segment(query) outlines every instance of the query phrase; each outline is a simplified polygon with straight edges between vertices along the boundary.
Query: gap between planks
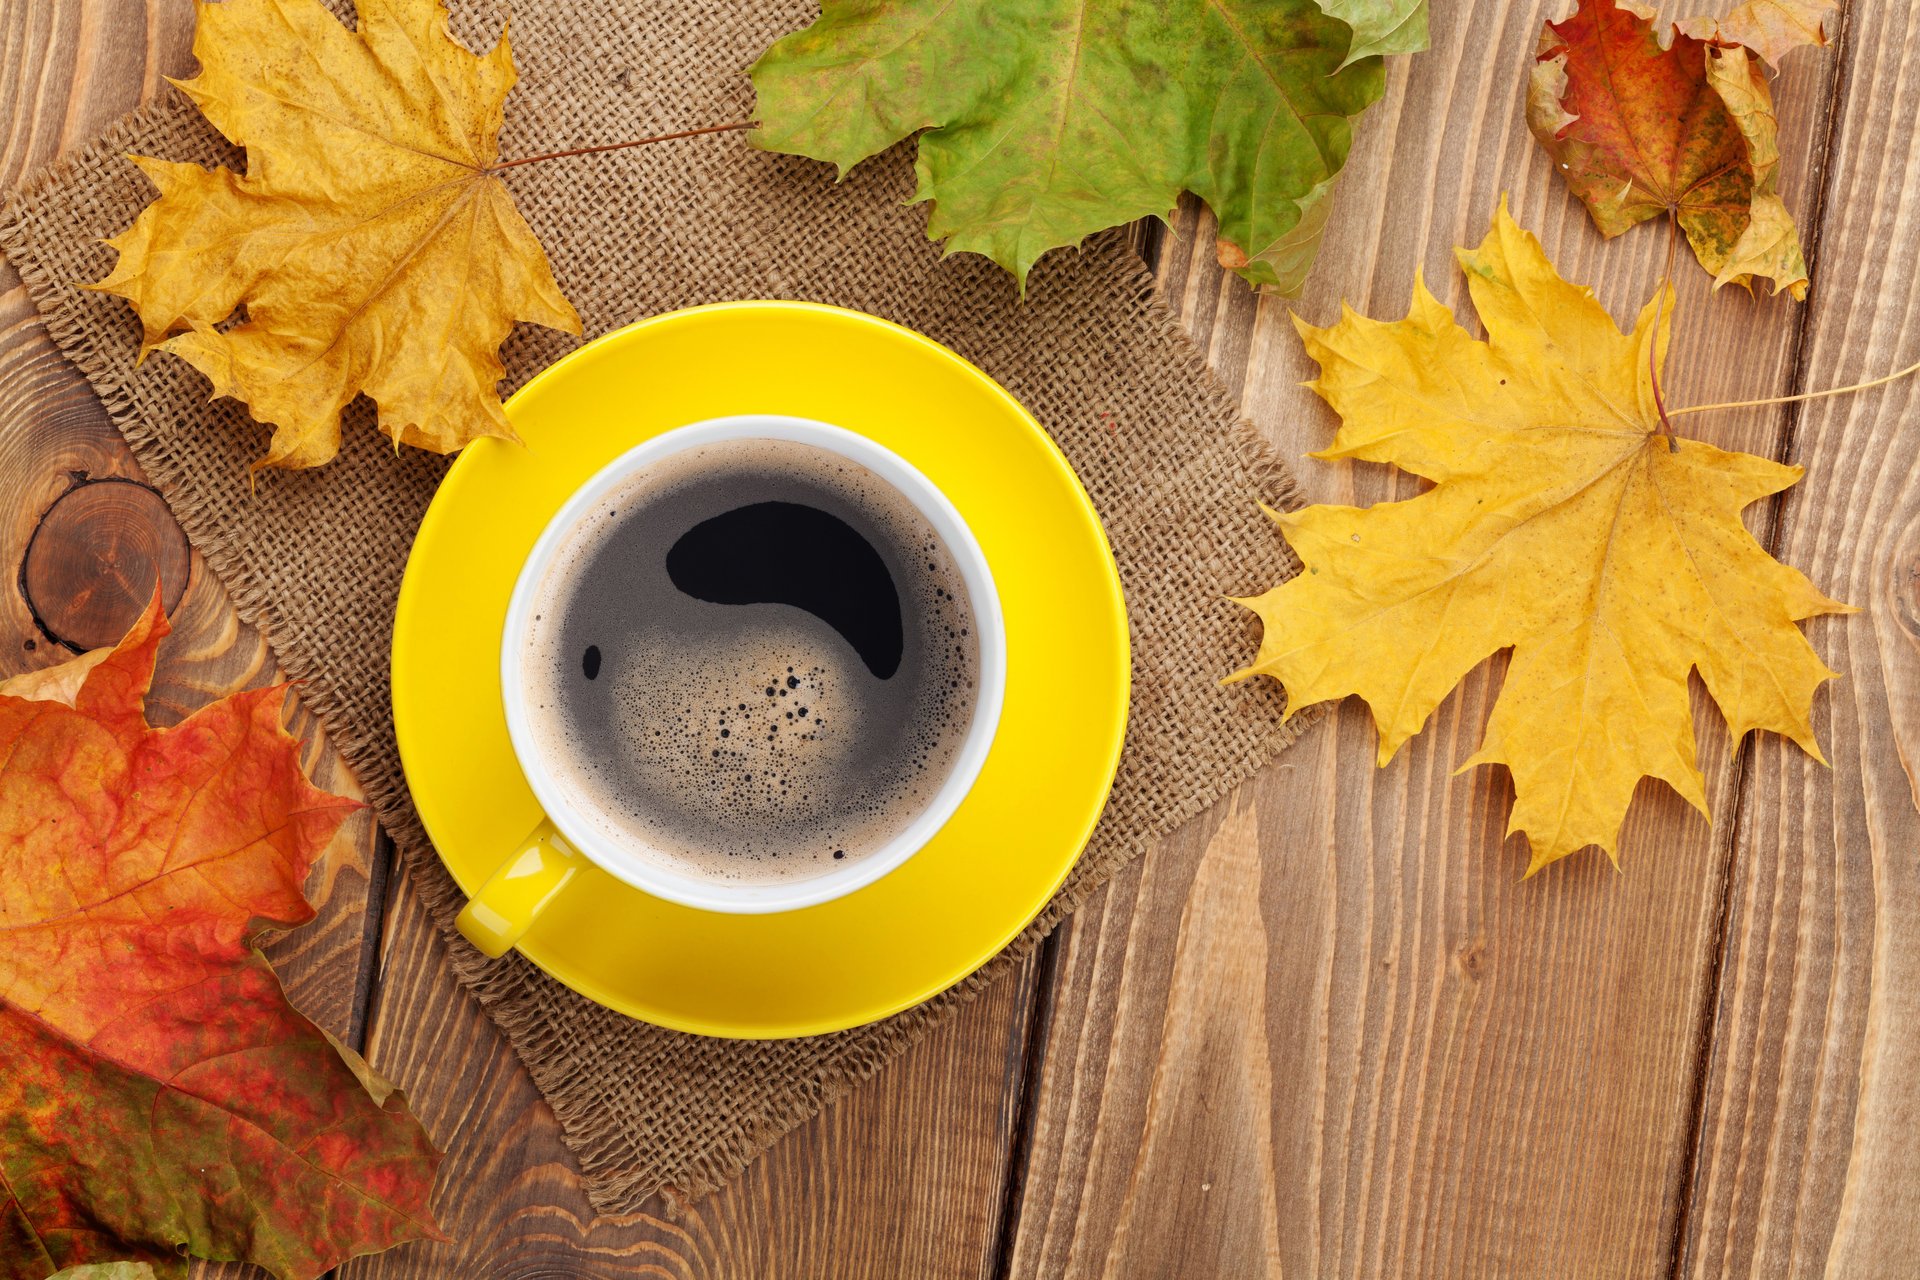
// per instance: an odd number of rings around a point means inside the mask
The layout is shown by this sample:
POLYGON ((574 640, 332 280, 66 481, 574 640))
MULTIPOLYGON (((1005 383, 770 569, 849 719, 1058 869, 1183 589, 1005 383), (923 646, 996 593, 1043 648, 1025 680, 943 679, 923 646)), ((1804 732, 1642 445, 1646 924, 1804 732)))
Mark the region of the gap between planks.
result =
MULTIPOLYGON (((992 1280, 1010 1280, 1032 1152, 1039 1090, 1060 977, 1059 957, 1065 935, 1073 926, 1074 918, 1071 914, 1041 940, 1032 989, 1022 1023, 1023 1042, 1010 1046, 1022 1055, 1015 1110, 1005 1157, 1004 1184, 988 1274, 992 1280)), ((1168 229, 1166 220, 1151 216, 1133 223, 1128 230, 1129 241, 1158 288, 1158 274, 1168 229)))
POLYGON ((393 842, 383 826, 376 819, 372 856, 369 860, 366 900, 369 908, 362 932, 348 1040, 348 1044, 358 1053, 365 1054, 368 1030, 372 1023, 380 982, 384 974, 382 953, 390 904, 389 884, 397 855, 393 842))
POLYGON ((1041 940, 1035 975, 1027 1009, 1021 1021, 1023 1037, 1011 1047, 1022 1055, 1014 1114, 1004 1164, 1004 1182, 991 1258, 991 1280, 1011 1280, 1011 1272, 1033 1143, 1037 1095, 1054 1010, 1061 939, 1073 922, 1069 916, 1041 940))
MULTIPOLYGON (((1695 1063, 1688 1114, 1687 1138, 1677 1175, 1673 1232, 1668 1251, 1667 1280, 1680 1280, 1687 1268, 1694 1209, 1694 1194, 1706 1124, 1706 1103, 1719 1042, 1719 1010, 1740 836, 1748 816, 1756 733, 1750 731, 1741 743, 1734 767, 1733 811, 1720 846, 1719 891, 1709 935, 1711 950, 1700 1006, 1695 1063)), ((1808 352, 1814 307, 1825 302, 1819 279, 1820 250, 1838 170, 1833 154, 1848 85, 1853 47, 1850 3, 1841 3, 1830 20, 1838 27, 1831 40, 1814 181, 1813 204, 1804 229, 1803 244, 1809 279, 1808 301, 1799 305, 1793 329, 1786 395, 1797 395, 1809 390, 1808 352)), ((1769 556, 1777 559, 1784 538, 1788 503, 1798 485, 1770 497, 1759 540, 1769 556)), ((1791 465, 1806 401, 1784 404, 1773 460, 1791 465)))

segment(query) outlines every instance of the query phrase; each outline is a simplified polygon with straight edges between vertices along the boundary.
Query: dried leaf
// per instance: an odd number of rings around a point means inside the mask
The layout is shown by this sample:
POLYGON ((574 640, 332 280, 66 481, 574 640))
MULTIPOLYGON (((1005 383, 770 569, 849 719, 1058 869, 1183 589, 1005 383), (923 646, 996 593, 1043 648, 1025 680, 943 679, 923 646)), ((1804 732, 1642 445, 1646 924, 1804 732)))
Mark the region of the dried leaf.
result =
POLYGON ((1664 49, 1651 11, 1609 0, 1582 0, 1573 17, 1544 26, 1529 86, 1527 111, 1530 128, 1604 236, 1612 237, 1647 219, 1674 215, 1701 265, 1714 274, 1716 286, 1765 279, 1800 300, 1808 289, 1806 265, 1793 220, 1777 194, 1779 152, 1773 102, 1762 66, 1744 41, 1771 60, 1798 44, 1825 38, 1814 15, 1826 5, 1795 0, 1757 0, 1719 21, 1681 23, 1664 49))
POLYGON ((425 1206, 438 1156, 391 1086, 289 1005, 253 938, 261 927, 296 927, 315 915, 300 889, 315 856, 358 804, 314 788, 299 771, 297 743, 281 725, 282 687, 251 690, 217 701, 169 730, 148 727, 143 706, 165 625, 157 598, 120 644, 0 690, 0 1063, 0 1280, 38 1280, 66 1268, 96 1265, 95 1274, 184 1278, 187 1256, 255 1261, 281 1277, 313 1277, 352 1255, 437 1233, 425 1206))
POLYGON ((160 194, 128 231, 109 242, 121 255, 115 270, 95 287, 132 301, 145 328, 145 343, 183 357, 275 431, 261 466, 306 467, 324 464, 338 452, 341 409, 361 391, 377 402, 380 428, 395 441, 446 454, 482 436, 512 437, 495 389, 503 371, 496 351, 517 318, 579 334, 580 322, 495 169, 504 100, 516 77, 507 38, 479 58, 453 41, 440 0, 359 0, 358 31, 350 32, 315 0, 200 0, 194 50, 202 72, 179 86, 228 139, 247 148, 247 174, 135 157, 160 194), (246 321, 224 325, 243 302, 246 321))
POLYGON ((1824 26, 1824 17, 1835 9, 1838 0, 1749 0, 1721 18, 1692 18, 1675 24, 1678 30, 1696 39, 1726 45, 1742 44, 1776 67, 1785 53, 1802 46, 1825 46, 1828 42, 1824 26))
POLYGON ((30 701, 53 701, 71 707, 91 671, 116 652, 114 646, 95 649, 55 666, 27 672, 0 682, 0 696, 9 696, 30 701))
POLYGON ((1352 144, 1352 120, 1383 93, 1382 54, 1426 47, 1425 0, 991 0, 958 6, 942 0, 826 0, 815 24, 774 44, 752 69, 762 124, 755 145, 835 163, 842 172, 919 130, 916 200, 933 201, 927 232, 950 251, 986 254, 1024 282, 1035 260, 1052 248, 1077 245, 1087 234, 1171 210, 1183 188, 1205 199, 1220 222, 1220 260, 1252 282, 1297 293, 1317 249, 1333 186, 1352 144))
POLYGON ((1405 320, 1385 323, 1350 313, 1326 329, 1295 322, 1322 375, 1312 385, 1343 419, 1328 456, 1389 463, 1434 483, 1420 497, 1362 509, 1320 505, 1274 518, 1308 571, 1247 604, 1265 624, 1257 659, 1234 678, 1268 674, 1286 685, 1290 714, 1310 704, 1357 694, 1372 708, 1383 766, 1467 672, 1502 648, 1513 654, 1481 748, 1465 765, 1506 764, 1517 790, 1508 832, 1525 831, 1533 849, 1528 873, 1590 844, 1615 855, 1617 834, 1639 779, 1657 777, 1706 812, 1689 706, 1688 677, 1697 668, 1737 740, 1752 728, 1781 732, 1818 757, 1809 709, 1817 686, 1832 676, 1794 623, 1818 614, 1850 611, 1768 556, 1739 520, 1742 508, 1797 481, 1802 469, 1660 433, 1649 366, 1657 306, 1671 307, 1671 289, 1644 307, 1631 334, 1622 335, 1588 289, 1561 280, 1535 239, 1512 221, 1503 205, 1481 247, 1458 254, 1488 341, 1471 338, 1421 284, 1405 320))

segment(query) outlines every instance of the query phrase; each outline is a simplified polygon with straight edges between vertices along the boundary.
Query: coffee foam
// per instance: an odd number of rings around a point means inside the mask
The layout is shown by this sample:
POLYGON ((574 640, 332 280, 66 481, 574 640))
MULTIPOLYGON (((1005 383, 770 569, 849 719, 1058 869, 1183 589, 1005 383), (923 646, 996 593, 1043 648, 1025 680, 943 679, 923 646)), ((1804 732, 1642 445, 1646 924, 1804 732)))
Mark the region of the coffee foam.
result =
POLYGON ((922 515, 884 480, 836 454, 794 441, 752 440, 700 445, 634 477, 574 526, 539 589, 522 660, 536 746, 576 808, 621 846, 641 846, 666 869, 713 880, 752 883, 802 879, 848 865, 887 843, 931 803, 951 769, 975 711, 978 641, 960 572, 922 515), (844 519, 881 553, 900 598, 905 643, 899 673, 880 681, 834 628, 802 608, 781 604, 715 605, 684 596, 664 575, 665 552, 687 528, 723 510, 767 500, 803 502, 844 519), (599 653, 597 676, 586 680, 582 655, 589 644, 599 653))

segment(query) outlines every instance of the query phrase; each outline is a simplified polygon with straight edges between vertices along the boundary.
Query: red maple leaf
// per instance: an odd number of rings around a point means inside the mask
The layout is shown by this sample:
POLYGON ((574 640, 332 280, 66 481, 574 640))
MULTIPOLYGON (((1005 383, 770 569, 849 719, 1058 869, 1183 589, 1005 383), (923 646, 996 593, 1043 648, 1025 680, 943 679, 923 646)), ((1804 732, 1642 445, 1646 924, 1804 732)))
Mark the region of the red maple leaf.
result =
POLYGON ((159 1278, 185 1276, 188 1256, 255 1261, 282 1277, 312 1277, 353 1255, 438 1232, 425 1206, 439 1156, 392 1086, 292 1007, 253 940, 262 928, 299 926, 316 914, 300 892, 311 863, 358 803, 315 788, 299 770, 298 745, 281 724, 284 686, 242 692, 213 703, 169 730, 148 727, 143 709, 159 642, 169 631, 157 598, 118 646, 0 686, 0 1076, 0 1280, 36 1280, 71 1266, 122 1260, 147 1263, 159 1278))
POLYGON ((1777 192, 1779 150, 1773 104, 1761 57, 1776 59, 1798 45, 1825 42, 1820 17, 1833 0, 1753 0, 1722 19, 1678 23, 1663 36, 1650 10, 1612 0, 1582 0, 1572 17, 1544 25, 1529 86, 1528 125, 1604 236, 1612 237, 1662 213, 1672 217, 1715 282, 1748 285, 1758 276, 1802 299, 1809 279, 1796 228, 1777 192))

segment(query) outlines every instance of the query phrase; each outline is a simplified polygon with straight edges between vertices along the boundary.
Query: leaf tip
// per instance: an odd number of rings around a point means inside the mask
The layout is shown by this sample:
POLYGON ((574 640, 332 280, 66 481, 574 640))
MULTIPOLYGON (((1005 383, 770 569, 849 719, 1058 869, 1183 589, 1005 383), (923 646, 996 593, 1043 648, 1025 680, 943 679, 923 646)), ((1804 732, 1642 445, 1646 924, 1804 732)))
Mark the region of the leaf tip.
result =
MULTIPOLYGON (((1376 768, 1384 769, 1392 762, 1400 749, 1413 734, 1394 734, 1391 725, 1382 723, 1377 713, 1374 718, 1376 733, 1376 768)), ((1416 726, 1415 734, 1421 726, 1416 726)))
MULTIPOLYGON (((1457 778, 1480 766, 1503 764, 1502 760, 1489 753, 1484 745, 1460 764, 1454 768, 1449 776, 1457 778)), ((1512 828, 1510 828, 1508 834, 1512 834, 1512 828)))
POLYGON ((1524 882, 1533 878, 1562 855, 1536 841, 1532 834, 1523 830, 1510 821, 1505 835, 1509 837, 1520 833, 1527 844, 1528 852, 1528 861, 1520 879, 1524 882))

